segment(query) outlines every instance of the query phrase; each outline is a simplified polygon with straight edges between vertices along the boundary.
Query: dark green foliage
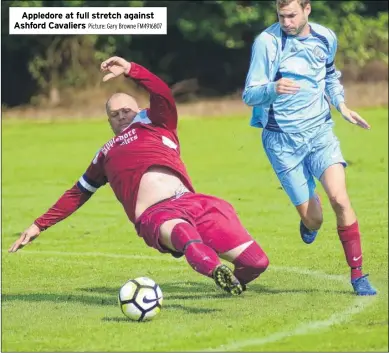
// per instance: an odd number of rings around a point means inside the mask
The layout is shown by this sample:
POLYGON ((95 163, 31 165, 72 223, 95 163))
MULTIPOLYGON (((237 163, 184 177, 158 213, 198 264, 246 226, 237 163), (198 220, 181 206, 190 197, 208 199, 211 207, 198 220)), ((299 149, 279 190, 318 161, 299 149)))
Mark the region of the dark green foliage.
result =
MULTIPOLYGON (((31 102, 32 97, 39 95, 49 96, 66 88, 83 89, 95 85, 100 78, 98 71, 100 61, 112 55, 119 55, 141 63, 164 78, 171 85, 182 80, 194 78, 198 79, 202 94, 209 95, 235 92, 243 86, 249 62, 252 42, 255 36, 277 19, 273 1, 103 1, 79 0, 75 1, 55 0, 20 1, 16 0, 2 2, 2 47, 3 57, 2 77, 7 89, 3 91, 3 104, 10 106, 31 102), (95 35, 81 36, 8 36, 8 10, 9 6, 81 6, 85 7, 102 6, 166 6, 168 10, 168 36, 99 36, 95 35)), ((360 69, 373 60, 387 63, 388 51, 388 23, 387 2, 377 1, 313 1, 311 20, 328 26, 336 32, 339 40, 337 65, 341 70, 347 65, 360 69)))

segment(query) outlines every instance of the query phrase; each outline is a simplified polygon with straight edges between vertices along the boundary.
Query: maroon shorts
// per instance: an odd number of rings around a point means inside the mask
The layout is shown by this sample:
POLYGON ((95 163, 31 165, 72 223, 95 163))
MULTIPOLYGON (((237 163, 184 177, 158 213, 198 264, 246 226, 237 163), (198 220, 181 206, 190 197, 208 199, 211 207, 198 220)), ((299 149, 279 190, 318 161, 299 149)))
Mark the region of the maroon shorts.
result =
POLYGON ((177 257, 181 256, 182 254, 172 252, 159 244, 160 229, 161 225, 168 220, 177 219, 181 219, 185 220, 196 228, 200 235, 204 243, 220 254, 230 250, 248 241, 254 240, 241 223, 232 205, 226 201, 216 197, 203 194, 188 192, 177 198, 173 197, 158 203, 145 210, 135 223, 135 227, 139 236, 143 238, 147 245, 156 249, 163 253, 171 253, 177 257))

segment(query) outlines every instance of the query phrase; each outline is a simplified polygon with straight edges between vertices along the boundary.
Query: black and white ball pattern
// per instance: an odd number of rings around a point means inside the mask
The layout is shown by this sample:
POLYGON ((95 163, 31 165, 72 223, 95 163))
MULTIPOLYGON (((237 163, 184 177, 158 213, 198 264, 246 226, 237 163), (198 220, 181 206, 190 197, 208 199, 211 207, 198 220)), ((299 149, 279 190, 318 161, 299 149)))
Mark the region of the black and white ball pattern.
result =
POLYGON ((144 321, 153 319, 160 311, 162 306, 163 296, 161 289, 152 279, 145 277, 141 277, 129 280, 120 288, 118 298, 119 304, 123 314, 132 320, 137 321, 144 321))

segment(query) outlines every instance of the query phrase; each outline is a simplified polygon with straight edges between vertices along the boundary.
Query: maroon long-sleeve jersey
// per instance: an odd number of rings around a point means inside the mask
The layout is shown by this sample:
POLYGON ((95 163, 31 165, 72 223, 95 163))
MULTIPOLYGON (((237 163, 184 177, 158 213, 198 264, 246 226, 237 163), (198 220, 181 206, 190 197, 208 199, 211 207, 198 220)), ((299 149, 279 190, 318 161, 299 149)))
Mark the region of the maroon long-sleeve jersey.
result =
POLYGON ((102 186, 109 183, 117 198, 121 203, 130 221, 135 223, 135 210, 139 185, 142 175, 152 166, 162 166, 167 167, 174 171, 188 189, 194 191, 190 178, 180 157, 180 145, 177 133, 177 109, 170 89, 162 80, 140 65, 135 63, 131 63, 131 68, 127 75, 146 89, 150 95, 150 107, 141 111, 130 125, 118 135, 109 140, 97 153, 84 174, 80 178, 47 212, 35 220, 35 224, 42 230, 46 229, 69 216, 82 205, 102 186))

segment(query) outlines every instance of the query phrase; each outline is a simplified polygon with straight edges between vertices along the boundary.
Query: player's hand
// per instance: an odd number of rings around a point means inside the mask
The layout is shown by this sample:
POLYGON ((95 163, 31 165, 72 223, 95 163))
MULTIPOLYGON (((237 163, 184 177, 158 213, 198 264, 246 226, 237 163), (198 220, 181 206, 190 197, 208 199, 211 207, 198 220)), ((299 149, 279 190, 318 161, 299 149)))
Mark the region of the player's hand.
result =
POLYGON ((286 78, 282 78, 276 82, 276 91, 278 95, 283 94, 294 94, 298 92, 300 88, 300 86, 298 85, 292 80, 286 78))
POLYGON ((347 107, 344 103, 340 105, 340 112, 344 118, 344 119, 353 124, 365 129, 369 129, 372 127, 357 113, 347 108, 347 107))
POLYGON ((8 251, 12 253, 15 252, 34 240, 37 236, 38 237, 41 231, 40 230, 35 224, 33 224, 23 232, 21 234, 18 240, 10 247, 8 251))
POLYGON ((114 56, 102 62, 101 67, 101 71, 104 72, 109 72, 108 74, 103 77, 103 82, 105 82, 112 78, 114 78, 123 74, 124 73, 128 73, 131 67, 131 63, 120 57, 114 56))

